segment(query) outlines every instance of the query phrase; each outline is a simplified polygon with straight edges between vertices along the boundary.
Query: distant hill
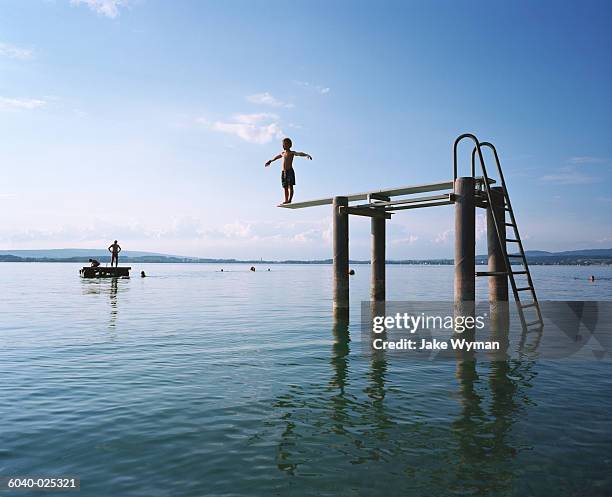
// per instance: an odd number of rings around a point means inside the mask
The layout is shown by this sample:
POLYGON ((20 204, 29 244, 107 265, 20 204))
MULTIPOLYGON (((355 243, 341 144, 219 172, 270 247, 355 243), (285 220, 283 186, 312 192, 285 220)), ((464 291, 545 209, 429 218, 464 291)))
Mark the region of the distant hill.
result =
MULTIPOLYGON (((612 264, 612 249, 584 249, 580 250, 553 252, 534 250, 524 252, 527 257, 529 264, 538 265, 583 265, 604 264, 608 265, 612 264)), ((476 258, 478 264, 486 263, 487 259, 487 255, 478 255, 476 258)))
POLYGON ((596 257, 612 257, 612 249, 584 249, 580 250, 556 252, 538 251, 540 250, 527 251, 525 252, 527 256, 532 256, 536 257, 545 256, 573 256, 596 257))
MULTIPOLYGON (((86 263, 90 257, 98 259, 102 263, 110 262, 110 255, 108 251, 99 249, 48 249, 44 250, 0 250, 0 262, 81 262, 86 263)), ((240 263, 258 264, 256 263, 273 264, 281 263, 288 264, 331 264, 331 259, 315 260, 270 260, 252 259, 244 260, 232 259, 198 258, 139 251, 121 251, 121 261, 126 264, 131 263, 221 263, 225 264, 240 263)), ((572 251, 553 252, 534 250, 525 252, 530 264, 555 265, 575 265, 612 264, 612 249, 585 249, 572 251)), ((451 258, 446 259, 422 259, 388 260, 387 264, 434 264, 449 265, 455 263, 451 258)), ((476 264, 487 264, 487 255, 476 255, 476 264)), ((369 260, 351 260, 350 264, 369 264, 369 260)))

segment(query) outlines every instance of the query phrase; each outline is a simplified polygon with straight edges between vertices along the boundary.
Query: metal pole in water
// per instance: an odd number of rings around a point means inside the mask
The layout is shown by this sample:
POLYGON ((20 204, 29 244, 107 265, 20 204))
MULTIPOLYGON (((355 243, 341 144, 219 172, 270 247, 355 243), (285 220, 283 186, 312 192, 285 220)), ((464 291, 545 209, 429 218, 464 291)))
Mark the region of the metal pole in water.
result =
POLYGON ((349 306, 349 216, 347 211, 341 207, 348 207, 348 198, 343 196, 339 196, 333 198, 333 309, 344 309, 348 310, 349 306))
POLYGON ((385 269, 386 219, 383 217, 371 217, 371 224, 371 301, 385 301, 385 269))
POLYGON ((475 201, 474 197, 475 191, 475 181, 473 177, 460 177, 455 180, 455 250, 454 254, 455 260, 454 296, 455 302, 475 302, 475 201))
MULTIPOLYGON (((492 204, 487 210, 487 235, 488 257, 488 272, 505 272, 511 269, 506 267, 505 257, 506 243, 506 236, 504 198, 502 187, 491 187, 492 204), (499 238, 495 225, 494 216, 495 216, 499 230, 499 238)), ((495 302, 508 301, 508 275, 489 276, 489 300, 491 303, 495 302)))
MULTIPOLYGON (((487 208, 487 235, 488 257, 488 271, 493 273, 500 272, 505 273, 511 268, 506 268, 505 256, 506 246, 506 228, 505 201, 502 187, 491 187, 491 193, 492 205, 487 208), (496 219, 499 230, 499 237, 495 225, 494 217, 496 219)), ((501 361, 505 360, 508 347, 509 317, 508 286, 508 274, 489 276, 489 294, 490 316, 491 340, 499 342, 502 347, 491 359, 501 361)))

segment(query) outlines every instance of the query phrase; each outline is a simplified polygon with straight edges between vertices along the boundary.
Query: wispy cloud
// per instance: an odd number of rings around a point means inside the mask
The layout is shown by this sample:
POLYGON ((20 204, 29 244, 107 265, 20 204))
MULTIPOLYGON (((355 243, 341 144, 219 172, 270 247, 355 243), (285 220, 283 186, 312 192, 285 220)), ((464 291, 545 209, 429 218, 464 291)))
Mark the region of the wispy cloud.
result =
POLYGON ((257 104, 266 105, 274 107, 292 108, 295 106, 291 103, 287 103, 280 100, 275 97, 267 92, 250 95, 246 97, 247 101, 257 104))
POLYGON ((283 242, 295 244, 326 244, 330 242, 331 219, 325 218, 319 221, 309 222, 272 222, 250 221, 237 221, 214 228, 202 231, 201 238, 211 240, 219 239, 230 240, 238 240, 252 242, 283 242))
POLYGON ((435 238, 432 241, 437 244, 447 244, 450 240, 454 233, 454 230, 450 229, 449 229, 437 234, 435 238))
POLYGON ((24 60, 32 58, 32 50, 16 46, 11 44, 5 43, 0 43, 0 56, 3 56, 11 58, 24 60))
POLYGON ((228 121, 217 121, 210 124, 205 118, 197 119, 200 123, 208 126, 213 130, 234 135, 250 143, 261 144, 268 143, 274 139, 282 138, 283 132, 279 123, 279 116, 271 113, 255 113, 253 114, 239 114, 235 115, 228 121))
POLYGON ((558 173, 549 175, 542 176, 540 179, 545 182, 561 185, 576 185, 593 183, 596 179, 593 177, 577 171, 575 167, 562 167, 558 173))
POLYGON ((128 5, 128 0, 71 0, 72 5, 79 5, 83 4, 87 5, 90 9, 99 14, 111 18, 116 18, 119 14, 119 8, 128 5))
POLYGON ((329 233, 331 226, 331 219, 325 218, 319 221, 287 222, 270 222, 239 220, 214 226, 207 226, 203 219, 186 217, 178 218, 167 224, 154 226, 144 224, 137 221, 128 222, 117 225, 106 222, 101 219, 92 219, 90 224, 64 225, 46 228, 26 228, 14 229, 0 228, 0 242, 11 244, 59 242, 80 246, 100 240, 117 239, 127 242, 136 240, 143 241, 154 241, 158 240, 171 241, 190 241, 200 243, 204 246, 224 244, 272 244, 281 243, 296 246, 308 246, 317 247, 330 244, 329 233))
POLYGON ((408 236, 401 238, 391 240, 391 245, 411 245, 420 239, 417 235, 408 235, 408 236))
POLYGON ((0 109, 12 109, 33 110, 44 106, 47 102, 44 100, 39 99, 23 98, 14 98, 0 97, 0 109))
POLYGON ((475 222, 475 232, 476 240, 480 240, 486 238, 487 234, 487 223, 486 216, 484 212, 477 212, 475 222))
POLYGON ((307 89, 312 90, 320 94, 327 94, 331 91, 330 88, 322 85, 314 84, 309 82, 303 81, 295 81, 295 84, 302 87, 307 89))
POLYGON ((570 158, 566 161, 570 164, 578 165, 587 164, 604 164, 609 162, 609 159, 604 157, 586 156, 575 156, 570 158))

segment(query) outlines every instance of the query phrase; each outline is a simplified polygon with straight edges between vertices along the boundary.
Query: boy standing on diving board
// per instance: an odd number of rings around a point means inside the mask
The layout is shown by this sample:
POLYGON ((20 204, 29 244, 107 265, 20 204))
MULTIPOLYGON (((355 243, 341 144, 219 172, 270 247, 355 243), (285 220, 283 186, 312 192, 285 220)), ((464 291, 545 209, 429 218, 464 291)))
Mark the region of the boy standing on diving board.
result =
POLYGON ((312 161, 312 156, 303 152, 291 151, 292 142, 290 138, 284 138, 282 141, 283 152, 265 163, 265 167, 268 167, 272 162, 282 158, 282 167, 281 182, 284 189, 285 200, 282 204, 290 204, 293 198, 295 181, 295 175, 293 167, 293 158, 296 156, 301 157, 305 157, 312 161))

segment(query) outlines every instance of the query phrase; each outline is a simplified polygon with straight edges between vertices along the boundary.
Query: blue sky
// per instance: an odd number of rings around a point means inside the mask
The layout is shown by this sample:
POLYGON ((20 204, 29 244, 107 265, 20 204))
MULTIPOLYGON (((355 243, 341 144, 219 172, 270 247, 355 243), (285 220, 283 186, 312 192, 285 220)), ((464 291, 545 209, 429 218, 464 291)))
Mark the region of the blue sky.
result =
MULTIPOLYGON (((274 207, 282 199, 279 166, 264 170, 263 163, 280 151, 280 137, 292 136, 295 148, 312 154, 315 160, 296 163, 296 200, 450 179, 452 175, 451 146, 455 136, 468 131, 497 144, 526 248, 552 250, 612 247, 612 4, 606 1, 475 2, 435 1, 370 2, 316 1, 4 0, 0 12, 0 248, 104 247, 117 237, 125 248, 209 257, 320 258, 330 257, 330 207, 292 211, 274 207)), ((388 256, 395 259, 452 256, 452 206, 398 213, 388 225, 388 256)), ((351 218, 351 257, 366 259, 369 253, 369 220, 351 218)), ((479 252, 484 248, 483 223, 479 218, 479 252)))

